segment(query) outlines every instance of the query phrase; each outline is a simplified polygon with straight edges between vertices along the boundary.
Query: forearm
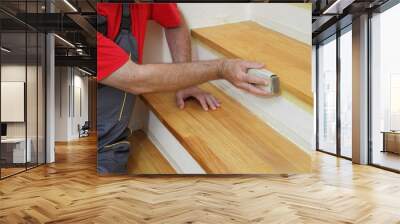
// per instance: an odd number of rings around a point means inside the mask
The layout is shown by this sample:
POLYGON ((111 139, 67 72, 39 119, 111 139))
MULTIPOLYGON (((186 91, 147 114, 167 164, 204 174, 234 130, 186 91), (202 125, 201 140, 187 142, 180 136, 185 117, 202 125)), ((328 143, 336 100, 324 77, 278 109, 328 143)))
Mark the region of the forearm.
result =
POLYGON ((191 47, 190 32, 183 15, 181 13, 181 23, 179 27, 166 29, 165 30, 166 39, 170 50, 173 62, 177 63, 184 62, 189 62, 193 59, 191 57, 192 52, 191 47))
POLYGON ((223 60, 213 60, 211 61, 202 61, 190 63, 164 64, 155 64, 139 65, 129 61, 111 75, 100 82, 103 84, 115 87, 131 93, 138 94, 181 89, 184 88, 220 78, 223 65, 223 60))

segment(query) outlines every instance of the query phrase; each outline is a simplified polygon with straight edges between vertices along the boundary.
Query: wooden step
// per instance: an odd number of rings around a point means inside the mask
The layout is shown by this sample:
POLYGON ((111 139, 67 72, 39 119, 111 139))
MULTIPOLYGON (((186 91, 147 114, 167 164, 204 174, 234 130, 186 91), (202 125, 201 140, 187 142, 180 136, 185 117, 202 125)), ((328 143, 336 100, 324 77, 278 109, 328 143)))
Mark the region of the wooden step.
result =
MULTIPOLYGON (((211 93, 222 102, 222 107, 216 111, 204 112, 196 101, 188 102, 184 110, 180 110, 175 105, 175 92, 147 94, 142 96, 143 101, 148 105, 154 115, 150 116, 152 125, 148 125, 147 131, 161 151, 180 173, 234 174, 259 174, 272 173, 277 174, 307 172, 311 169, 311 138, 309 134, 312 130, 311 55, 311 47, 275 32, 264 28, 253 22, 243 22, 234 24, 195 29, 192 34, 202 42, 226 56, 268 62, 266 67, 279 75, 283 86, 283 92, 281 96, 268 99, 247 95, 232 87, 218 81, 201 85, 203 89, 211 93), (166 136, 165 132, 160 131, 159 126, 165 126, 177 143, 166 136), (293 78, 298 80, 297 86, 290 79, 288 74, 300 74, 293 78), (186 168, 184 164, 195 163, 198 167, 186 168), (272 58, 266 52, 270 52, 276 57, 272 58), (175 148, 169 154, 167 148, 175 148), (180 165, 181 158, 187 158, 180 165), (160 123, 153 122, 157 117, 160 123), (306 58, 309 51, 311 58, 306 58), (189 155, 181 154, 182 150, 189 155), (249 40, 248 35, 254 38, 249 40)), ((219 57, 209 52, 206 57, 219 57)))
POLYGON ((311 46, 264 27, 251 21, 242 22, 195 29, 192 30, 192 36, 213 49, 221 53, 226 57, 231 58, 238 58, 250 60, 254 60, 265 63, 267 69, 273 72, 279 76, 282 90, 288 92, 293 96, 298 98, 307 104, 313 106, 311 63, 311 56, 312 48, 311 46))
POLYGON ((146 94, 141 97, 157 117, 174 136, 206 173, 211 174, 241 174, 290 173, 309 172, 311 168, 311 154, 297 146, 268 125, 235 100, 224 93, 213 85, 207 83, 199 86, 205 90, 211 93, 222 102, 222 107, 215 111, 204 112, 197 102, 192 101, 187 103, 183 111, 175 106, 175 92, 146 94))
MULTIPOLYGON (((313 126, 314 120, 313 111, 314 113, 313 105, 302 99, 301 94, 296 94, 287 90, 284 85, 283 91, 277 96, 267 98, 255 96, 246 92, 236 88, 228 82, 223 80, 217 80, 211 82, 229 96, 233 98, 238 102, 245 107, 271 127, 301 148, 310 151, 314 148, 313 144, 314 133, 313 126)), ((194 42, 196 55, 198 60, 207 60, 227 57, 222 52, 231 52, 233 47, 230 45, 226 45, 226 49, 221 47, 213 48, 207 40, 204 44, 202 40, 194 42)), ((269 40, 268 44, 272 46, 281 44, 281 39, 289 39, 273 31, 268 31, 281 37, 269 40)), ((269 67, 277 67, 277 63, 281 61, 285 61, 285 57, 281 58, 283 54, 277 54, 276 56, 279 60, 272 61, 266 65, 269 67)), ((260 36, 265 34, 265 28, 251 29, 252 36, 260 36)), ((246 39, 248 34, 245 31, 237 35, 237 39, 246 39)), ((252 60, 263 61, 264 54, 255 55, 252 60)), ((225 25, 213 27, 221 32, 225 30, 225 25)), ((256 48, 252 42, 248 42, 248 48, 256 48)), ((305 54, 312 49, 305 48, 301 51, 305 54)), ((230 25, 241 26, 246 23, 228 24, 230 25)), ((252 24, 258 27, 259 25, 252 22, 248 24, 252 24)), ((264 44, 254 43, 260 47, 264 44)), ((304 59, 303 63, 311 63, 304 59)), ((299 41, 291 40, 296 43, 299 41)), ((245 56, 241 58, 247 59, 245 56)), ((307 65, 302 66, 307 67, 307 65)))
POLYGON ((130 156, 128 166, 128 173, 131 174, 176 174, 176 171, 172 167, 153 144, 147 137, 143 131, 139 130, 133 133, 129 140, 130 140, 132 147, 132 153, 130 156))

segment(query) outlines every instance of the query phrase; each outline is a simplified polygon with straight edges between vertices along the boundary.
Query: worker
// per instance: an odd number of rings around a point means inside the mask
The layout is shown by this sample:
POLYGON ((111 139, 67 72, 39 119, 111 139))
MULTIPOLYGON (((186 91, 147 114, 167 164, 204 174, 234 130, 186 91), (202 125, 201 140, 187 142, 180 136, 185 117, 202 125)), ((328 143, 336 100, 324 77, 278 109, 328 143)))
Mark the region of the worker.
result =
POLYGON ((183 109, 187 98, 194 97, 205 111, 220 108, 220 103, 215 97, 195 86, 210 80, 225 79, 235 86, 254 94, 263 95, 268 94, 265 90, 256 86, 267 85, 267 80, 247 74, 247 70, 251 68, 262 68, 263 64, 236 59, 226 59, 191 62, 191 46, 189 30, 176 4, 145 4, 123 3, 97 3, 98 12, 97 55, 98 88, 97 111, 98 157, 97 169, 99 173, 127 173, 127 163, 131 145, 127 139, 131 133, 128 124, 136 95, 153 92, 176 90, 176 102, 178 107, 183 109), (166 38, 172 58, 173 63, 159 64, 142 64, 142 59, 147 20, 153 20, 164 27, 166 38))

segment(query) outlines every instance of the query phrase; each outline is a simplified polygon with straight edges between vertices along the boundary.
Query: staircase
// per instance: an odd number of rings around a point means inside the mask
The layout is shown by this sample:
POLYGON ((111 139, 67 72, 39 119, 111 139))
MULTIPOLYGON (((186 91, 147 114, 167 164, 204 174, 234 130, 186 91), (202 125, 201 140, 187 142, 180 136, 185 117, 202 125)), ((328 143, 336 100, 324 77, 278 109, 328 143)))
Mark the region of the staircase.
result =
MULTIPOLYGON (((233 87, 229 83, 219 80, 199 86, 217 97, 222 103, 222 107, 215 111, 204 112, 196 102, 188 102, 184 110, 177 108, 175 104, 175 92, 146 94, 140 97, 149 109, 144 127, 149 142, 153 143, 150 148, 157 148, 162 156, 176 173, 187 174, 275 174, 307 172, 311 170, 311 155, 313 126, 311 80, 311 47, 305 44, 263 27, 253 22, 241 22, 230 24, 196 29, 192 30, 192 36, 195 38, 199 59, 211 59, 221 57, 239 58, 264 62, 267 69, 272 71, 280 77, 282 92, 280 96, 269 98, 253 96, 233 87)), ((131 159, 139 164, 144 162, 137 157, 131 159)), ((133 169, 131 173, 139 173, 133 169)), ((158 169, 156 172, 165 173, 158 169)))

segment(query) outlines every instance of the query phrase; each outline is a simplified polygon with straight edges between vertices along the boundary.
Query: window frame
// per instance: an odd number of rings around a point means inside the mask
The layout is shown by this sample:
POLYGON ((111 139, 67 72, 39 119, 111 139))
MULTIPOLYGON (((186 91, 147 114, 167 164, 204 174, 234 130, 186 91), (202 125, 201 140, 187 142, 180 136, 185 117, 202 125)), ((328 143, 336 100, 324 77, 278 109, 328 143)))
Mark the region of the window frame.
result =
POLYGON ((373 141, 372 118, 372 95, 373 91, 372 84, 372 53, 373 55, 372 46, 372 40, 373 42, 372 33, 372 20, 375 14, 381 14, 395 6, 399 4, 400 0, 388 0, 383 4, 376 8, 372 9, 368 11, 368 21, 367 19, 368 27, 367 33, 368 45, 367 63, 368 65, 367 73, 368 81, 368 109, 367 113, 368 119, 368 146, 367 159, 368 165, 379 168, 385 170, 397 173, 400 173, 400 170, 389 167, 374 163, 373 160, 373 141))
POLYGON ((344 27, 339 30, 335 33, 328 37, 320 41, 316 45, 315 57, 316 63, 316 123, 316 151, 322 152, 331 155, 350 160, 353 158, 342 155, 341 150, 341 130, 340 105, 341 101, 340 96, 341 72, 340 59, 341 61, 340 54, 340 37, 346 33, 352 31, 352 23, 349 23, 344 27), (320 82, 319 69, 320 65, 319 64, 319 52, 318 50, 321 44, 322 43, 326 43, 331 41, 336 41, 336 102, 336 149, 335 153, 330 152, 320 148, 319 139, 319 118, 320 114, 319 107, 320 99, 319 86, 320 82))
MULTIPOLYGON (((25 23, 23 26, 25 30, 16 31, 14 32, 4 31, 1 29, 2 23, 0 23, 0 47, 2 44, 2 33, 20 33, 21 35, 25 35, 25 59, 25 86, 24 88, 25 92, 24 103, 25 137, 24 135, 25 143, 25 165, 23 170, 4 176, 3 177, 2 168, 0 165, 0 181, 7 178, 29 170, 38 167, 47 163, 47 92, 47 46, 48 42, 47 37, 47 33, 36 29, 32 27, 25 23), (36 155, 36 160, 34 164, 29 163, 28 167, 27 156, 28 125, 27 112, 27 86, 28 78, 27 80, 28 71, 27 71, 29 63, 28 62, 28 33, 36 35, 36 59, 34 63, 36 66, 36 90, 34 94, 36 94, 36 123, 36 135, 31 138, 36 138, 37 142, 36 155), (45 155, 41 155, 44 162, 39 162, 39 141, 38 143, 39 135, 39 84, 38 80, 39 72, 38 65, 39 67, 39 52, 43 54, 41 59, 45 61, 42 65, 42 82, 44 90, 42 94, 43 98, 42 100, 44 112, 42 119, 43 125, 43 140, 42 151, 45 155), (41 41, 43 45, 41 51, 39 51, 39 41, 41 41), (39 38, 40 35, 43 38, 39 38)), ((0 83, 1 81, 2 55, 0 52, 0 83)), ((20 1, 25 3, 25 17, 27 10, 27 1, 20 1)), ((36 11, 40 10, 38 9, 39 0, 33 2, 38 4, 36 6, 36 11)), ((2 148, 0 143, 0 159, 1 157, 1 148, 2 148)), ((0 102, 1 100, 1 94, 0 96, 0 102)), ((1 103, 0 105, 0 111, 1 109, 1 103)), ((1 116, 0 118, 0 124, 1 122, 1 116)), ((1 91, 1 84, 0 89, 1 91)), ((47 13, 47 7, 46 8, 47 13)))

